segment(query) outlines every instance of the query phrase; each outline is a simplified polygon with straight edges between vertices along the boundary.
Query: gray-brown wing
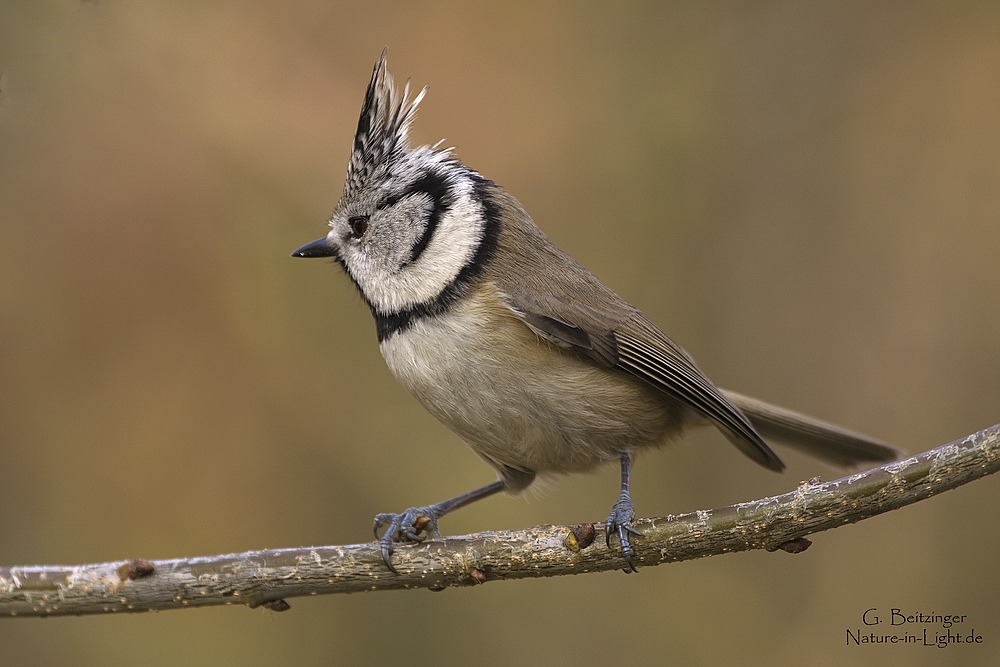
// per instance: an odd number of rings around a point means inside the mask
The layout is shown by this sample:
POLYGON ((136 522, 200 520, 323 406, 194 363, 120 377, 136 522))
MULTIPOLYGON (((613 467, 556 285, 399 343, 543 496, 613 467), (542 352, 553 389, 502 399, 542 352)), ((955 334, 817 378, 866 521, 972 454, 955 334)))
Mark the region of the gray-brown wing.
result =
POLYGON ((715 422, 723 431, 731 442, 753 460, 772 470, 783 470, 783 463, 760 437, 748 420, 697 367, 691 357, 638 311, 609 291, 604 296, 614 298, 606 311, 598 311, 568 296, 548 293, 541 297, 527 294, 506 294, 507 304, 537 335, 554 344, 582 353, 597 363, 626 372, 644 381, 715 422))

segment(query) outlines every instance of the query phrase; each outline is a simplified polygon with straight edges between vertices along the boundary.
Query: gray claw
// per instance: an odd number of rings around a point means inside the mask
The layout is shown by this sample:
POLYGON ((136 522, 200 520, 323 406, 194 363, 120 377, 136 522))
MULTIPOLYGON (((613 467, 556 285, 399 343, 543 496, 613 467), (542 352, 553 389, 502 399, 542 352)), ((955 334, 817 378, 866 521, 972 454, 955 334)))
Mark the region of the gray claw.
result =
POLYGON ((634 550, 629 539, 629 535, 642 537, 642 533, 634 528, 632 524, 635 517, 634 507, 629 497, 623 495, 613 507, 606 523, 605 530, 606 544, 610 550, 612 533, 617 535, 620 547, 620 551, 627 565, 624 569, 626 573, 638 571, 634 561, 634 550))
POLYGON ((384 513, 375 516, 373 528, 374 534, 379 543, 382 559, 387 568, 392 572, 398 574, 396 568, 392 565, 391 558, 395 542, 405 542, 418 543, 427 538, 419 533, 423 531, 430 535, 438 535, 436 512, 430 507, 411 508, 400 514, 384 513), (379 537, 379 529, 387 525, 385 532, 379 537))

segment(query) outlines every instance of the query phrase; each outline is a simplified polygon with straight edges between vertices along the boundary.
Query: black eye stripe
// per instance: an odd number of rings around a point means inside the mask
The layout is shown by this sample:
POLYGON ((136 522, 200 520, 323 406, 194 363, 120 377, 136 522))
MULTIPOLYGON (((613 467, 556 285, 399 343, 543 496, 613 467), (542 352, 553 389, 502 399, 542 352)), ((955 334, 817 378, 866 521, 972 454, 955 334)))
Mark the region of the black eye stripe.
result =
POLYGON ((472 201, 481 202, 483 218, 483 235, 473 257, 461 269, 453 281, 434 298, 429 301, 396 312, 388 313, 379 310, 368 302, 375 320, 379 342, 383 342, 397 333, 407 330, 415 322, 427 317, 437 316, 447 311, 455 301, 465 294, 469 286, 481 273, 496 251, 501 225, 501 207, 498 187, 492 182, 471 171, 469 175, 473 183, 472 201))
POLYGON ((435 232, 440 219, 450 208, 453 202, 453 195, 448 179, 442 175, 434 172, 427 172, 402 193, 387 198, 376 208, 381 209, 389 207, 408 197, 418 194, 425 194, 432 200, 431 211, 425 227, 420 236, 412 246, 409 259, 405 262, 404 266, 417 260, 427 247, 435 232))
POLYGON ((449 183, 447 178, 434 172, 427 172, 405 190, 398 194, 390 196, 385 199, 375 207, 378 211, 395 205, 402 200, 417 194, 427 194, 432 200, 436 208, 440 204, 450 205, 451 195, 449 183))

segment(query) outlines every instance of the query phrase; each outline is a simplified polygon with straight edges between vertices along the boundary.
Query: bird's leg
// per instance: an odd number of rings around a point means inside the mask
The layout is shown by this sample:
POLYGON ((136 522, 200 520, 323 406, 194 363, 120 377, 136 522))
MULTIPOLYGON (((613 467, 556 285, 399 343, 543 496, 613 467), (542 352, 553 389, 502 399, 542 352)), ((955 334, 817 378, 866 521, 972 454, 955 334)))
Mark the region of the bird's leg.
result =
POLYGON ((643 535, 633 527, 632 523, 635 517, 634 507, 630 495, 630 474, 632 462, 630 453, 621 453, 621 493, 608 518, 605 527, 606 544, 610 550, 612 534, 617 534, 622 555, 628 566, 623 570, 627 573, 637 571, 634 561, 634 551, 629 541, 629 535, 639 536, 643 535))
POLYGON ((437 523, 439 518, 452 511, 476 501, 495 494, 507 488, 507 483, 501 479, 453 498, 424 507, 410 508, 400 514, 388 513, 378 514, 374 520, 374 533, 379 542, 383 561, 390 571, 397 573, 391 561, 391 557, 394 547, 394 542, 422 542, 425 538, 419 534, 425 532, 432 537, 440 537, 437 523), (379 537, 379 531, 383 526, 387 526, 385 532, 379 537))

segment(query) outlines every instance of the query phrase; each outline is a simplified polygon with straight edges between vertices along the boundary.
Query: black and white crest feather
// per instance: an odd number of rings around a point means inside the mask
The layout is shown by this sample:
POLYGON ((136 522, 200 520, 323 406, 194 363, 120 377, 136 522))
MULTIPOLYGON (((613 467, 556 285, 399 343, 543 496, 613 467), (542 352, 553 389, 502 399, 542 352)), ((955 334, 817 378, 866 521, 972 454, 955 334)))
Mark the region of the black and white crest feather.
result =
POLYGON ((408 134, 418 106, 428 89, 423 88, 412 100, 408 100, 410 87, 409 80, 405 83, 401 95, 394 85, 392 75, 387 71, 386 62, 387 51, 383 51, 374 68, 371 80, 366 93, 355 137, 345 185, 345 195, 358 191, 377 178, 385 178, 394 163, 399 161, 409 149, 408 134))

